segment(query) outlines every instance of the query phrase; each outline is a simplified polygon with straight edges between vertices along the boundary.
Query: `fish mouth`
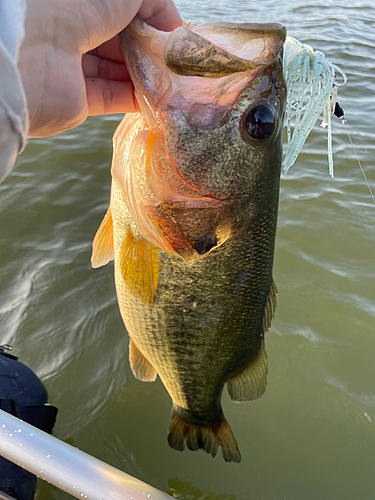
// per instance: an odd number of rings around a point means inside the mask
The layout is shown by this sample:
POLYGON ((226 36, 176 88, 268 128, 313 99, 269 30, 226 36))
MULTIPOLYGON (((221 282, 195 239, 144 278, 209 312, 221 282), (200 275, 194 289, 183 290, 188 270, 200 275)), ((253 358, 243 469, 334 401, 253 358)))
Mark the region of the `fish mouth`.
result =
MULTIPOLYGON (((240 93, 258 74, 261 69, 270 64, 277 58, 286 38, 286 29, 279 23, 263 24, 210 23, 194 27, 182 26, 171 32, 164 32, 148 25, 137 15, 132 21, 120 34, 120 39, 126 64, 135 88, 135 96, 150 127, 160 124, 161 116, 160 111, 164 108, 172 109, 184 106, 188 107, 202 105, 212 107, 212 123, 217 123, 219 114, 225 114, 224 108, 234 103, 240 93), (199 81, 197 92, 197 77, 199 81)), ((203 126, 209 127, 207 116, 203 126)))
MULTIPOLYGON (((160 58, 173 73, 183 76, 198 76, 216 79, 230 74, 249 71, 270 64, 277 56, 286 38, 286 28, 278 23, 211 23, 199 25, 192 28, 183 25, 170 32, 160 31, 144 22, 138 14, 120 34, 120 38, 125 58, 131 67, 131 76, 137 80, 137 72, 143 69, 131 64, 131 60, 138 60, 142 58, 141 51, 149 52, 160 58)), ((149 89, 150 81, 146 79, 145 88, 149 89)), ((151 68, 143 68, 145 73, 151 68)), ((144 75, 140 81, 144 81, 144 75)))
MULTIPOLYGON (((287 32, 280 24, 247 24, 213 23, 192 28, 183 25, 172 32, 163 32, 147 25, 138 15, 120 34, 124 57, 144 120, 129 149, 129 157, 134 156, 139 164, 129 168, 122 191, 134 221, 142 236, 161 249, 178 255, 189 263, 218 248, 242 228, 250 211, 244 207, 253 203, 254 191, 261 183, 245 154, 241 157, 236 153, 234 157, 247 165, 241 170, 228 167, 227 141, 222 140, 221 131, 233 130, 228 141, 240 137, 240 118, 250 102, 275 96, 277 85, 271 86, 269 82, 276 79, 282 64, 282 49, 287 32)), ((259 164, 263 165, 262 150, 257 156, 259 164)), ((246 148, 243 141, 238 143, 240 148, 246 148)))

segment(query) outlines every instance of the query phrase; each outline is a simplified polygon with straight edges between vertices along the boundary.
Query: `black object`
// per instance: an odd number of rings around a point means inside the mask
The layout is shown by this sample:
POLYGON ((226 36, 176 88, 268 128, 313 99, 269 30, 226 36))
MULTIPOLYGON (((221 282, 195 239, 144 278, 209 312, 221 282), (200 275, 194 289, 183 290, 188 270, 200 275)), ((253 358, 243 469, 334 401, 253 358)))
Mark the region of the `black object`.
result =
MULTIPOLYGON (((5 411, 50 434, 56 420, 57 408, 47 404, 48 393, 42 383, 33 371, 19 361, 17 357, 7 351, 4 346, 0 346, 0 409, 5 411)), ((4 458, 0 457, 0 499, 9 497, 15 500, 33 500, 37 485, 37 477, 4 458)))
POLYGON ((344 117, 344 111, 338 103, 337 101, 335 104, 335 106, 334 115, 340 119, 344 117))

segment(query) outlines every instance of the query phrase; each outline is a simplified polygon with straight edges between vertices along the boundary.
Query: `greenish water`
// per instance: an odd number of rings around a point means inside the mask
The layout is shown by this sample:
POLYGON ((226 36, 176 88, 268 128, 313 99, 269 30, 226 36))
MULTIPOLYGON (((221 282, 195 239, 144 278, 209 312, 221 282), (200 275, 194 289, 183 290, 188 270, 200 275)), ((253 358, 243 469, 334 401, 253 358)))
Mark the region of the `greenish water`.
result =
MULTIPOLYGON (((171 401, 159 380, 150 385, 135 380, 128 365, 128 337, 119 314, 114 288, 112 263, 94 271, 90 265, 91 243, 109 202, 112 135, 121 117, 91 118, 81 127, 51 139, 30 141, 12 173, 0 186, 0 344, 10 343, 21 360, 35 370, 48 388, 51 403, 59 408, 54 435, 109 463, 183 500, 346 500, 375 498, 375 208, 344 127, 336 118, 333 130, 335 180, 328 177, 326 134, 316 125, 296 164, 282 180, 274 275, 279 291, 276 320, 265 338, 270 370, 266 394, 258 401, 239 405, 231 402, 225 392, 223 399, 224 411, 242 452, 241 464, 230 464, 201 452, 178 453, 168 447, 166 437, 171 401)), ((375 71, 375 9, 369 1, 250 2, 237 0, 217 1, 186 0, 177 2, 186 21, 283 22, 291 35, 319 49, 348 73, 348 84, 340 90, 339 101, 346 113, 349 131, 370 183, 375 192, 375 71)), ((41 481, 36 500, 67 500, 72 497, 41 481)))

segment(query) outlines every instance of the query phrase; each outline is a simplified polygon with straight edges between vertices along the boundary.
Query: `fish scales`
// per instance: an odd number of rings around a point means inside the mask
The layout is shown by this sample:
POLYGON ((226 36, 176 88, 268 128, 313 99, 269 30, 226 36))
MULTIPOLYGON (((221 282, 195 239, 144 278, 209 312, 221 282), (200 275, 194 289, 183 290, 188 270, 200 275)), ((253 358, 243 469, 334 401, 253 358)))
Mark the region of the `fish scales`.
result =
MULTIPOLYGON (((236 238, 212 253, 212 258, 198 260, 191 266, 187 266, 179 257, 164 253, 160 254, 158 290, 158 299, 152 308, 141 303, 137 298, 126 292, 126 286, 121 274, 120 261, 121 244, 115 246, 115 266, 117 291, 121 310, 125 311, 127 328, 139 348, 145 352, 151 364, 158 367, 158 372, 174 401, 178 404, 185 399, 189 399, 189 407, 206 414, 210 407, 206 396, 212 392, 210 398, 219 399, 222 388, 227 379, 242 371, 259 350, 261 337, 249 335, 249 331, 261 332, 263 314, 254 314, 259 310, 264 311, 271 281, 275 224, 266 224, 267 220, 245 231, 241 238, 236 238), (182 383, 181 394, 177 393, 176 378, 182 383), (185 363, 177 370, 170 369, 180 364, 183 355, 185 363), (201 393, 196 404, 194 400, 199 389, 201 393), (200 388, 195 387, 197 379, 201 379, 200 388), (261 265, 255 266, 256 261, 261 265)), ((112 190, 112 205, 120 208, 113 211, 115 234, 120 234, 124 224, 122 217, 127 210, 120 189, 115 185, 112 190)))
POLYGON ((114 257, 116 288, 120 310, 130 338, 129 356, 133 372, 139 380, 152 381, 159 375, 173 401, 168 438, 169 444, 176 449, 203 449, 214 456, 220 445, 225 461, 241 461, 238 447, 221 409, 221 393, 226 382, 231 398, 238 401, 250 400, 262 396, 266 386, 267 360, 264 348, 264 335, 274 315, 276 289, 272 277, 282 151, 281 137, 285 92, 282 69, 282 49, 286 31, 279 25, 233 25, 220 23, 213 31, 216 37, 220 30, 238 46, 235 55, 216 47, 210 38, 210 24, 206 28, 207 39, 200 41, 205 26, 197 28, 199 35, 187 28, 170 34, 157 31, 136 18, 122 34, 125 58, 143 113, 126 117, 115 134, 110 208, 94 240, 93 264, 96 268, 114 257), (179 47, 184 47, 183 36, 188 36, 191 50, 178 54, 179 47), (246 50, 251 52, 247 65, 246 50))

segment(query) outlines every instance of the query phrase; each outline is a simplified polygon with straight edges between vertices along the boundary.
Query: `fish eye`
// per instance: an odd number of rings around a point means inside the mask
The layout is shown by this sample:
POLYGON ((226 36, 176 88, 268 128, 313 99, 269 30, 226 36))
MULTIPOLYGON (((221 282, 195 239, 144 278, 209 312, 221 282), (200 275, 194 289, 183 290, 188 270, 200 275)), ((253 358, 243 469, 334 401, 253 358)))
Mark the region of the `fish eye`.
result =
POLYGON ((244 118, 244 128, 247 133, 247 135, 256 140, 263 140, 271 136, 275 128, 276 123, 276 119, 274 111, 269 107, 265 105, 258 105, 251 108, 247 113, 244 118))

